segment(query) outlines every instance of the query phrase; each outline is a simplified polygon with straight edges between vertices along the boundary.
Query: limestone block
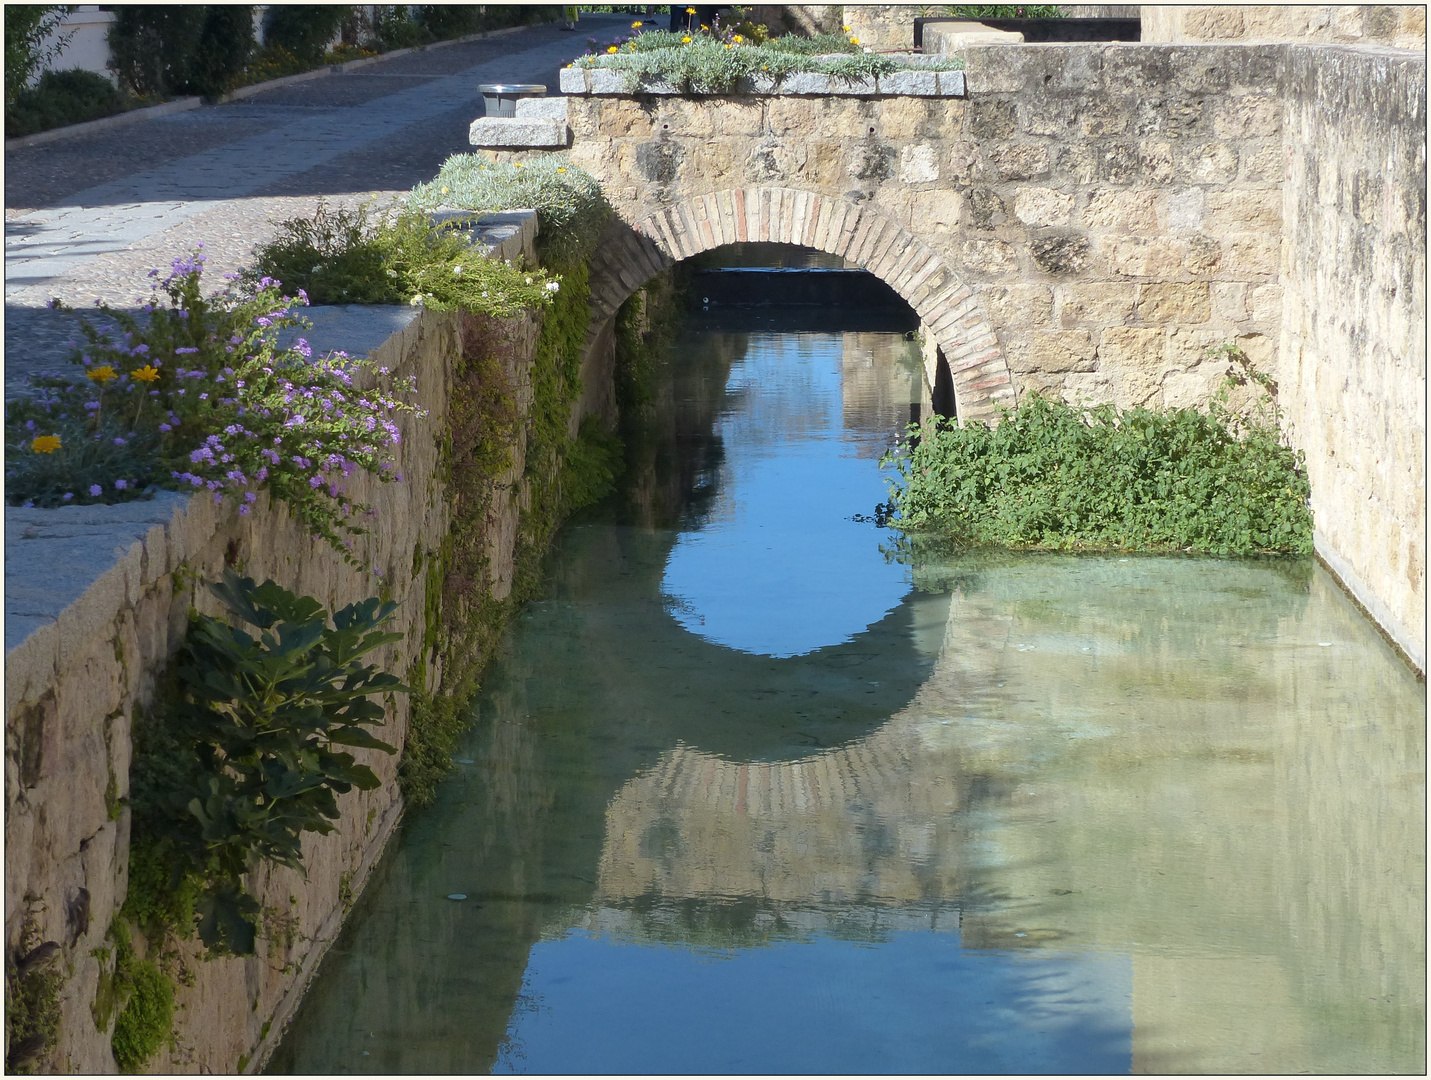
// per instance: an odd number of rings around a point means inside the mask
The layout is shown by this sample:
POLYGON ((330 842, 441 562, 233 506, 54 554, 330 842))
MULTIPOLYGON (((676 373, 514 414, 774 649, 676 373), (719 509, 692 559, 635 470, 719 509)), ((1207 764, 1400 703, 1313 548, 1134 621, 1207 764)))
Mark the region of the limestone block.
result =
POLYGON ((1273 190, 1243 190, 1208 192, 1206 199, 1207 222, 1218 232, 1242 232, 1258 230, 1280 233, 1282 206, 1281 191, 1273 190))
POLYGON ((958 243, 958 257, 966 268, 966 272, 981 277, 1014 274, 1020 270, 1016 250, 1012 244, 996 239, 969 239, 958 243))
POLYGON ((938 96, 940 92, 937 73, 928 71, 898 71, 878 78, 877 83, 879 93, 894 96, 938 96))
POLYGON ((1227 324, 1238 324, 1248 319, 1248 286, 1242 282, 1220 282, 1210 282, 1210 294, 1213 320, 1227 324))
POLYGON ((1008 331, 1004 336, 1005 355, 1013 372, 1060 372, 1092 370, 1097 354, 1097 346, 1089 330, 1073 330, 1008 331))
POLYGON ((902 183, 909 184, 931 182, 939 178, 938 152, 936 147, 927 143, 907 145, 901 148, 899 178, 902 183))
POLYGON ((1211 400, 1221 383, 1227 367, 1221 363, 1204 363, 1186 372, 1172 372, 1163 381, 1163 406, 1168 409, 1203 407, 1211 400))
POLYGON ((1174 162, 1174 175, 1185 182, 1201 184, 1226 184, 1236 178, 1238 171, 1238 156, 1231 144, 1219 142, 1184 148, 1174 162))
POLYGON ((1191 187, 1171 192, 1167 195, 1164 214, 1165 227, 1172 231, 1195 230, 1202 228, 1205 203, 1205 190, 1200 187, 1191 187))
POLYGON ((1188 325, 1205 323, 1211 315, 1210 289, 1207 282, 1180 283, 1146 284, 1138 287, 1137 314, 1147 324, 1172 323, 1188 325))
POLYGON ((876 77, 844 78, 832 75, 829 78, 829 92, 836 95, 859 96, 876 95, 879 91, 876 77))
POLYGON ((1136 299, 1137 286, 1131 284, 1098 282, 1059 285, 1053 290, 1058 325, 1067 329, 1082 326, 1098 328, 1123 324, 1132 318, 1136 299))
POLYGON ((1104 246, 1111 273, 1127 277, 1165 278, 1179 276, 1187 248, 1186 242, 1167 237, 1113 237, 1104 246))
POLYGON ((1003 181, 1033 180, 1046 178, 1050 171, 1051 160, 1048 146, 1036 143, 1011 143, 992 147, 987 154, 994 180, 1003 181))
POLYGON ((885 138, 908 138, 938 134, 938 124, 931 122, 930 108, 939 109, 938 103, 931 103, 915 98, 886 98, 879 105, 879 130, 885 138))
POLYGON ((1250 94, 1229 99, 1215 112, 1213 120, 1213 132, 1220 139, 1237 139, 1251 137, 1275 136, 1281 132, 1282 105, 1275 96, 1260 94, 1250 94))
POLYGON ((948 188, 914 192, 911 205, 914 220, 922 227, 931 227, 937 232, 945 232, 955 229, 962 220, 964 197, 960 192, 948 188))
POLYGON ((1194 276, 1209 276, 1219 271, 1222 266, 1222 249, 1219 241, 1208 235, 1199 233, 1188 237, 1186 243, 1186 252, 1183 262, 1184 271, 1194 276))
POLYGON ((1240 275, 1277 277, 1280 251, 1280 236, 1275 233, 1244 232, 1227 234, 1220 239, 1223 256, 1221 266, 1222 272, 1240 275))
POLYGON ((514 117, 480 117, 472 122, 469 129, 469 144, 484 148, 509 148, 556 149, 568 147, 571 143, 571 132, 563 120, 514 117))
POLYGON ((1083 226, 1091 230, 1102 230, 1126 233, 1155 233, 1159 231, 1156 210, 1158 193, 1144 190, 1124 191, 1106 189, 1094 191, 1082 213, 1083 226))
POLYGON ((1015 193, 1014 208, 1015 216, 1027 226, 1062 226, 1068 223, 1074 200, 1072 196, 1053 188, 1021 188, 1015 193))
POLYGON ((1146 139, 1138 144, 1137 167, 1138 177, 1142 183, 1153 185, 1165 185, 1172 180, 1174 173, 1174 153, 1171 143, 1146 139))
POLYGON ((1098 164, 1094 151, 1090 146, 1063 144, 1056 147, 1053 175, 1057 180, 1082 185, 1092 184, 1098 177, 1098 164))
POLYGON ((719 135, 749 137, 761 131, 764 121, 765 110, 763 103, 748 103, 736 101, 725 101, 717 108, 709 110, 712 114, 712 131, 719 135))
POLYGON ((1160 328, 1109 327, 1100 332, 1097 353, 1101 369, 1106 370, 1117 368, 1131 371, 1136 370, 1158 373, 1159 381, 1166 362, 1165 355, 1167 331, 1160 328))
POLYGON ((1089 372, 1085 373, 1070 373, 1064 377, 1061 397, 1067 404, 1077 406, 1094 406, 1108 403, 1113 400, 1115 393, 1111 376, 1104 372, 1089 372))
POLYGON ((940 96, 962 98, 967 96, 967 88, 966 73, 963 71, 937 72, 939 92, 940 96))
POLYGON ((1283 319, 1283 289, 1281 285, 1273 284, 1256 285, 1251 289, 1250 302, 1251 316, 1255 323, 1261 327, 1270 330, 1280 327, 1283 319))
POLYGON ((1030 241, 1029 249, 1036 267, 1043 272, 1051 274, 1075 274, 1087 270, 1092 266, 1095 256, 1093 246, 1086 236, 1075 234, 1041 236, 1030 241))
POLYGON ((563 67, 559 72, 559 89, 564 94, 587 94, 589 89, 586 70, 572 67, 563 67))
POLYGON ((997 329, 1052 329, 1054 292, 1049 286, 1040 284, 990 285, 981 289, 980 295, 992 325, 997 329))

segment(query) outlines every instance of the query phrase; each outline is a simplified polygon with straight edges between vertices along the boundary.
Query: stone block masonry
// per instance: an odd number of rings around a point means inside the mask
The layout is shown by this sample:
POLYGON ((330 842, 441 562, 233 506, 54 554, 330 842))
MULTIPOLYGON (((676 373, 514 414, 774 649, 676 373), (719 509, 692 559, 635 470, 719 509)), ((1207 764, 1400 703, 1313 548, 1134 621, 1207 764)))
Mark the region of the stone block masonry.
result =
MULTIPOLYGON (((48 510, 7 509, 5 827, 6 947, 14 956, 25 924, 62 947, 59 1042, 37 1063, 42 1072, 116 1072, 110 1048, 114 1017, 98 1021, 92 1006, 115 959, 102 951, 111 920, 126 898, 131 818, 127 806, 132 724, 154 698, 156 680, 184 639, 190 607, 215 615, 222 609, 201 583, 219 578, 225 565, 318 599, 330 610, 382 593, 400 602, 392 628, 404 636, 372 656, 381 667, 406 676, 425 645, 428 571, 449 530, 450 512, 441 448, 465 314, 337 309, 337 326, 320 308, 316 344, 327 334, 355 351, 366 337, 377 361, 401 375, 415 373, 424 420, 403 415, 396 467, 403 481, 386 485, 359 473, 350 482, 355 499, 370 502, 379 513, 355 551, 376 572, 360 574, 263 496, 246 518, 205 498, 165 492, 149 502, 48 510)), ((267 866, 254 873, 251 887, 266 909, 256 956, 203 960, 198 940, 177 943, 167 964, 178 973, 175 1045, 147 1064, 157 1071, 229 1073, 260 1068, 402 814, 397 755, 357 751, 383 782, 379 789, 340 796, 341 820, 331 835, 304 837, 305 874, 267 866)), ((514 540, 526 497, 523 425, 520 421, 507 472, 494 478, 486 524, 490 590, 499 598, 510 590, 514 540)), ((492 323, 505 379, 523 416, 532 407, 531 372, 540 319, 529 315, 492 323)), ((400 747, 407 737, 409 700, 395 694, 381 738, 400 747)), ((490 246, 496 253, 530 246, 530 222, 516 222, 490 246)), ((442 657, 424 656, 429 691, 437 687, 442 657)))

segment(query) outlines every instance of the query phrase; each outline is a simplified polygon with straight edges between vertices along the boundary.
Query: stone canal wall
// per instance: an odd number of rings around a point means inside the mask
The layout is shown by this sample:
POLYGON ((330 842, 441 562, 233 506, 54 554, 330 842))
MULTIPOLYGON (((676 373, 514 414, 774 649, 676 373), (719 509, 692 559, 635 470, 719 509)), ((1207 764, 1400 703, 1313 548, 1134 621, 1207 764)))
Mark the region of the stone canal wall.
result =
POLYGON ((1388 49, 1290 47, 1284 101, 1287 170, 1281 212, 1285 221, 1280 278, 1283 300, 1278 372, 1289 437, 1305 452, 1311 481, 1317 552, 1422 672, 1426 661, 1426 58, 1388 49))
MULTIPOLYGON (((381 592, 400 603, 392 625, 404 638, 372 655, 382 668, 408 676, 429 635, 428 572, 451 525, 443 450, 456 364, 464 348, 464 314, 400 311, 385 321, 403 327, 390 336, 383 329, 374 358, 400 375, 415 374, 424 420, 402 415, 396 469, 403 482, 384 484, 355 473, 351 490, 379 512, 359 551, 377 573, 360 574, 263 496, 249 517, 200 497, 164 492, 151 502, 45 510, 6 508, 6 946, 13 958, 42 941, 59 945, 58 1038, 31 1066, 47 1072, 113 1073, 114 1010, 99 1008, 103 978, 115 968, 109 925, 126 898, 131 815, 127 806, 134 717, 154 701, 156 680, 183 642, 190 609, 221 615, 221 605, 203 588, 230 564, 258 581, 271 578, 290 590, 318 598, 330 611, 381 592)), ((260 1068, 403 813, 397 756, 359 749, 356 756, 379 775, 381 788, 338 797, 342 816, 332 834, 304 836, 305 874, 264 864, 249 885, 265 907, 255 956, 204 959, 197 939, 167 944, 166 969, 177 975, 174 1044, 147 1063, 153 1071, 223 1073, 260 1068)), ((490 588, 498 599, 510 591, 516 537, 525 504, 525 417, 533 405, 532 368, 540 322, 536 315, 492 322, 477 338, 492 344, 519 412, 508 466, 493 482, 485 529, 490 588)), ((318 309, 313 342, 357 319, 383 321, 384 309, 318 309)), ((401 747, 408 733, 409 698, 395 694, 380 738, 401 747)), ((428 691, 440 685, 442 657, 425 655, 428 691)), ((136 933, 136 952, 158 953, 136 933)), ((532 221, 517 245, 530 249, 532 221)))

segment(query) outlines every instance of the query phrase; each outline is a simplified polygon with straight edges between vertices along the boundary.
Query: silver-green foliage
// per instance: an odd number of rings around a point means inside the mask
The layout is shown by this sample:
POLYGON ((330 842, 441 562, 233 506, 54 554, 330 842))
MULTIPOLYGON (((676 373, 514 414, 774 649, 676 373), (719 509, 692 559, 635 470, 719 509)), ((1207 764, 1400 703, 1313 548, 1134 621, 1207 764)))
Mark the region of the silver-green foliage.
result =
MULTIPOLYGON (((858 51, 857 47, 831 35, 831 49, 842 42, 846 46, 833 53, 815 53, 806 39, 777 38, 762 45, 726 42, 705 34, 686 35, 656 30, 631 39, 617 51, 578 58, 578 67, 610 69, 622 72, 624 90, 635 93, 643 84, 665 82, 684 94, 723 94, 754 88, 761 79, 772 79, 777 87, 783 79, 798 73, 819 73, 850 82, 906 69, 911 65, 895 57, 858 51)), ((954 70, 963 65, 958 59, 920 61, 919 70, 954 70)), ((826 48, 822 38, 814 44, 826 48)))

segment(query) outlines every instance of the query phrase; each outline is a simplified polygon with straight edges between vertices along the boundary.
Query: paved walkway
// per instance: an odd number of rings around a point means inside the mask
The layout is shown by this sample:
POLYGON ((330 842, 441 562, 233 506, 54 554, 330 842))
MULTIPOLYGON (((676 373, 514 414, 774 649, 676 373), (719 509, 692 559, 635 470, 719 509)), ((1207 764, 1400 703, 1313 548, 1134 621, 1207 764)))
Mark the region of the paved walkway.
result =
POLYGON ((228 105, 189 111, 108 131, 5 153, 5 379, 8 398, 30 372, 62 365, 75 332, 74 318, 43 307, 54 296, 81 308, 102 300, 115 306, 138 307, 150 293, 146 273, 205 242, 209 288, 219 288, 222 274, 237 269, 284 218, 310 214, 319 197, 344 205, 391 198, 432 177, 449 154, 470 152, 466 128, 484 110, 478 84, 496 81, 545 83, 555 94, 560 66, 585 50, 589 35, 604 40, 629 23, 630 15, 584 16, 576 34, 548 25, 413 53, 347 72, 280 87, 228 105))

